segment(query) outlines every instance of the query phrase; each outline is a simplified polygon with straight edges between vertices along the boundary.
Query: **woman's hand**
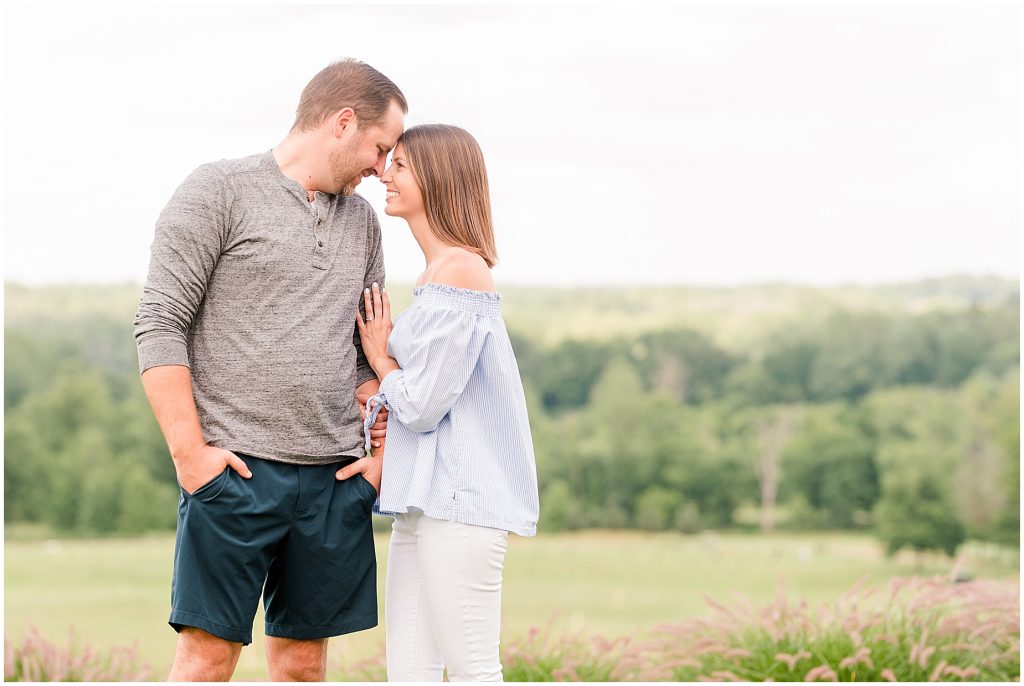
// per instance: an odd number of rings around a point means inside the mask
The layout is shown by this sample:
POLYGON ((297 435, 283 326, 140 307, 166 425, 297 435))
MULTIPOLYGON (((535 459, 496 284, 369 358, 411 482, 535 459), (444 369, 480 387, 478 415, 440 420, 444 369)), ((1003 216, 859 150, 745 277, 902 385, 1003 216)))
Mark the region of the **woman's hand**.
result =
POLYGON ((381 292, 377 283, 372 283, 372 289, 364 289, 365 310, 367 314, 365 322, 361 314, 357 310, 357 325, 359 332, 364 356, 381 379, 388 371, 399 367, 387 353, 387 342, 393 327, 391 316, 389 298, 386 292, 381 292))

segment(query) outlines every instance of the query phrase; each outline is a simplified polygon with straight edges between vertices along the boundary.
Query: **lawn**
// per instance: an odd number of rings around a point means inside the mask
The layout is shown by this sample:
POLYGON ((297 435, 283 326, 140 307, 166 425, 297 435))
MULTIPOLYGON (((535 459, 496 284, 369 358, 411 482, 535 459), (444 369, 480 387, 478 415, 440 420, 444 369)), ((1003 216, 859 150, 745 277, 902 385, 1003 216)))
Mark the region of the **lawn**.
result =
MULTIPOLYGON (((511 539, 506 561, 504 592, 504 637, 518 636, 552 619, 556 631, 581 630, 615 636, 639 634, 662 622, 673 622, 705 613, 703 594, 728 602, 736 591, 748 596, 756 605, 768 604, 782 580, 789 598, 814 604, 831 601, 865 575, 869 584, 883 584, 893 576, 948 574, 952 561, 940 557, 918 558, 909 554, 887 559, 873 538, 855 534, 704 534, 692 535, 625 532, 588 532, 511 539)), ((173 654, 175 633, 165 624, 168 611, 173 537, 87 540, 20 540, 9 532, 5 546, 5 629, 9 637, 18 638, 31 623, 53 642, 64 643, 71 626, 82 641, 98 648, 132 645, 162 678, 173 654)), ((964 549, 965 567, 976 577, 1018 581, 1018 557, 971 544, 964 549)), ((375 654, 384 641, 380 627, 332 641, 332 663, 375 654)), ((266 677, 258 614, 254 644, 243 652, 235 678, 258 679, 266 677)), ((378 535, 379 589, 382 593, 388 537, 378 535)))

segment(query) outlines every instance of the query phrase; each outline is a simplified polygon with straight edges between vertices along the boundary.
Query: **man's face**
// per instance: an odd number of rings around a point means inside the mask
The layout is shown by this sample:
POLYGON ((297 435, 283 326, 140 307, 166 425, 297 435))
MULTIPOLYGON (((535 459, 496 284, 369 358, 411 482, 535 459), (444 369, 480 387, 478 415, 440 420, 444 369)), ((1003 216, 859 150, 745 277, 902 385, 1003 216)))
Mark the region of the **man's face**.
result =
POLYGON ((396 144, 404 129, 404 118, 400 107, 392 101, 387 113, 379 124, 363 127, 357 125, 348 140, 330 154, 330 165, 336 192, 343 195, 351 195, 362 178, 373 175, 379 177, 384 171, 387 154, 396 144))

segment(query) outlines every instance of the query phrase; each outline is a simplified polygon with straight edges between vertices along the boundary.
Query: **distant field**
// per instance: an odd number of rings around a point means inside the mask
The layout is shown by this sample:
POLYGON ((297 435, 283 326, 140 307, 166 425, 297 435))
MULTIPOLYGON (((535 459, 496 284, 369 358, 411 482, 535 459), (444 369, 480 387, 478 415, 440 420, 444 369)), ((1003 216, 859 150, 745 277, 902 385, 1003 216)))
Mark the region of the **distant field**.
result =
MULTIPOLYGON (((875 541, 863 535, 791 534, 764 537, 744 534, 646 534, 631 532, 591 532, 511 539, 506 565, 504 593, 504 637, 516 636, 553 618, 557 630, 584 630, 613 636, 636 634, 659 624, 704 613, 702 593, 727 602, 740 591, 757 604, 768 603, 782 579, 790 599, 804 599, 813 604, 832 600, 864 575, 870 584, 883 584, 892 576, 947 574, 950 563, 937 558, 916 561, 911 555, 886 560, 875 541)), ((49 639, 63 643, 71 626, 84 641, 96 647, 125 646, 137 641, 140 653, 161 677, 173 654, 174 633, 165 623, 168 610, 173 538, 165 536, 130 539, 80 540, 19 540, 19 530, 11 530, 5 544, 5 631, 16 639, 32 623, 49 639)), ((997 554, 975 545, 966 547, 966 565, 976 577, 1019 581, 1018 557, 1012 553, 997 554)), ((333 642, 331 661, 376 653, 384 641, 381 627, 333 642)), ((258 615, 254 645, 243 651, 236 678, 260 679, 266 676, 258 615)), ((387 536, 377 537, 380 592, 386 562, 387 536)))

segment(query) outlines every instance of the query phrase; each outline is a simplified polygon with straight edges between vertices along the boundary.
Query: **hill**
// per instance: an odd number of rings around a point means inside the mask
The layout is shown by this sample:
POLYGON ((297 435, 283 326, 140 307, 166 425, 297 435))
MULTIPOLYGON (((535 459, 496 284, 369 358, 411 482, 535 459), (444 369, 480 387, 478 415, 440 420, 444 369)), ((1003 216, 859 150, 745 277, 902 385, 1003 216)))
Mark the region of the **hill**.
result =
MULTIPOLYGON (((819 287, 779 283, 720 288, 687 286, 601 287, 562 288, 513 286, 501 288, 505 317, 511 330, 543 347, 551 347, 567 339, 601 340, 659 330, 691 328, 705 335, 727 350, 742 350, 775 331, 797 325, 815 326, 836 309, 914 315, 935 310, 952 311, 996 306, 1019 301, 1019 282, 1009 279, 960 275, 902 283, 870 286, 819 287)), ((140 284, 88 285, 67 284, 32 288, 8 282, 5 286, 5 327, 26 328, 48 327, 62 322, 100 319, 124 322, 127 331, 141 291, 140 284)), ((388 286, 396 314, 411 303, 411 284, 394 283, 388 286)))

